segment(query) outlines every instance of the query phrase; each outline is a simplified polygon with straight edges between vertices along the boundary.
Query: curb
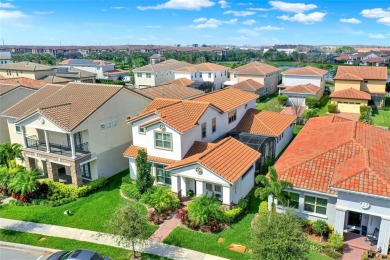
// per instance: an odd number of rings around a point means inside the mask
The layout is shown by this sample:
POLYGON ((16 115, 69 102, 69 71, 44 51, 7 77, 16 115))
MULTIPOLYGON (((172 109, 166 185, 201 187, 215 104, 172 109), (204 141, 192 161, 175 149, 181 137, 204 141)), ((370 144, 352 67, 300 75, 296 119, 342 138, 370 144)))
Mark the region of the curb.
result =
POLYGON ((1 241, 0 242, 0 247, 12 248, 19 249, 25 251, 30 251, 42 254, 51 253, 49 254, 60 251, 62 250, 57 250, 57 249, 41 247, 29 245, 16 243, 1 241))

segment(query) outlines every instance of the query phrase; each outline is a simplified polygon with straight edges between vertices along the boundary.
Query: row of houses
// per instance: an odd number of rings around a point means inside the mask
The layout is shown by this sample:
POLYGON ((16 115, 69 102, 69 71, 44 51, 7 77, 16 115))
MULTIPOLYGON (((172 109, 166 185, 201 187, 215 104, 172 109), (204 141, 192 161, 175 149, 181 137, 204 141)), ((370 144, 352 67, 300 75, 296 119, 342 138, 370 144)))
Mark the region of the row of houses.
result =
POLYGON ((390 51, 384 50, 379 51, 360 52, 349 54, 344 54, 337 56, 330 57, 328 60, 334 62, 339 63, 343 63, 349 65, 372 66, 387 66, 389 65, 390 55, 390 51))

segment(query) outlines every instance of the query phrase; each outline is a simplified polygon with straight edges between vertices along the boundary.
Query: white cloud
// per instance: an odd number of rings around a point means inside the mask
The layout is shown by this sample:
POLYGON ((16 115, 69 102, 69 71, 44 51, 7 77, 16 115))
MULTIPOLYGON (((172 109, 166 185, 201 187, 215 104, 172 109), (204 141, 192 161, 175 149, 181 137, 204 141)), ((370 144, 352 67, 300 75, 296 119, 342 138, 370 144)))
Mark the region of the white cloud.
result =
POLYGON ((252 19, 248 20, 245 21, 241 23, 243 24, 246 25, 252 25, 256 23, 256 20, 252 19))
POLYGON ((233 14, 234 16, 243 17, 250 16, 255 14, 255 12, 251 11, 238 11, 228 10, 230 11, 226 11, 222 14, 233 14))
POLYGON ((321 22, 325 16, 326 14, 327 13, 319 12, 314 12, 308 14, 298 13, 293 16, 284 15, 280 16, 278 16, 279 19, 288 21, 302 23, 307 24, 311 24, 317 22, 321 22))
POLYGON ((223 0, 219 1, 218 0, 218 5, 219 3, 221 8, 226 8, 230 7, 227 1, 223 0))
POLYGON ((4 3, 0 2, 0 8, 15 8, 15 6, 10 3, 4 3))
POLYGON ((290 3, 279 1, 270 1, 269 3, 273 8, 281 11, 288 12, 300 13, 314 9, 318 8, 317 7, 317 6, 313 4, 295 3, 290 3))
POLYGON ((258 34, 257 32, 249 29, 240 29, 239 31, 238 29, 238 33, 248 36, 257 36, 258 34))
POLYGON ((269 11, 273 9, 269 8, 271 9, 263 8, 247 8, 247 10, 254 11, 269 11))
POLYGON ((255 28, 255 30, 264 31, 271 31, 284 30, 284 28, 280 27, 276 27, 268 25, 267 26, 259 27, 255 28))
POLYGON ((237 5, 242 6, 251 6, 254 4, 250 2, 246 3, 240 2, 238 3, 237 4, 237 5))
POLYGON ((360 14, 364 17, 369 18, 375 18, 377 19, 376 22, 379 23, 389 26, 390 26, 390 9, 389 7, 387 10, 385 10, 381 8, 375 8, 373 9, 366 9, 362 10, 360 14), (388 9, 389 11, 387 11, 388 9))
POLYGON ((362 23, 361 22, 361 21, 355 18, 341 18, 339 21, 343 23, 358 24, 362 23))
POLYGON ((122 6, 112 6, 114 7, 110 7, 110 9, 119 10, 128 9, 126 7, 122 6))
POLYGON ((208 19, 204 18, 199 18, 192 21, 197 24, 196 25, 192 25, 189 27, 197 29, 210 28, 216 28, 220 26, 220 25, 227 24, 231 25, 236 24, 238 20, 237 19, 233 19, 224 21, 225 20, 220 20, 212 18, 208 19))
POLYGON ((12 11, 0 10, 0 21, 11 20, 23 18, 28 17, 27 15, 20 11, 12 11))
POLYGON ((139 6, 136 8, 140 10, 159 9, 171 9, 192 10, 200 10, 203 8, 211 7, 211 6, 215 5, 215 3, 209 0, 171 0, 165 3, 152 6, 139 6))
POLYGON ((40 15, 45 15, 52 14, 55 12, 51 11, 34 11, 33 14, 40 15))
POLYGON ((161 28, 161 26, 159 25, 147 25, 143 27, 147 28, 161 28))
POLYGON ((370 38, 377 39, 384 39, 387 37, 382 34, 376 33, 378 34, 374 33, 370 33, 369 36, 370 38))

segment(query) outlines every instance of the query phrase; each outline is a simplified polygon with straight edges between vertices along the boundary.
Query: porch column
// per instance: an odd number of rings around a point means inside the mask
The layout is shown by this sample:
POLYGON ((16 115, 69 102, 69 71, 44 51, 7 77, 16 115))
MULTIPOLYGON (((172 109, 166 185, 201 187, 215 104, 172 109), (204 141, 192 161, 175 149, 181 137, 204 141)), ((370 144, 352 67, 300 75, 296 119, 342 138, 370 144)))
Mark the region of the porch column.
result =
POLYGON ((233 186, 228 187, 224 186, 222 188, 222 203, 228 205, 230 205, 232 201, 231 200, 231 190, 233 186))
POLYGON ((345 210, 336 208, 335 220, 334 225, 334 230, 341 235, 343 235, 345 219, 346 212, 345 210))
POLYGON ((47 169, 48 177, 50 180, 58 182, 59 180, 58 169, 58 165, 49 161, 47 161, 46 166, 47 164, 47 169))
POLYGON ((377 246, 378 252, 380 249, 381 254, 387 255, 388 251, 388 247, 390 238, 390 219, 388 219, 382 218, 379 230, 378 241, 377 246))
POLYGON ((47 130, 44 130, 45 141, 46 145, 46 152, 48 153, 52 152, 50 150, 49 138, 49 135, 47 130))
POLYGON ((72 162, 70 166, 70 171, 72 183, 72 185, 78 187, 83 185, 82 175, 80 169, 80 164, 75 162, 72 162))
POLYGON ((70 135, 70 140, 71 148, 72 158, 74 159, 76 158, 75 145, 74 140, 74 136, 72 132, 70 135))
POLYGON ((27 148, 27 144, 26 135, 25 127, 23 126, 21 126, 22 137, 23 141, 23 148, 27 148))
POLYGON ((185 178, 187 177, 180 177, 180 186, 182 191, 182 195, 185 196, 187 196, 187 187, 186 180, 185 178))
POLYGON ((177 193, 179 193, 180 189, 180 181, 181 177, 179 176, 171 175, 171 188, 172 192, 177 193))
POLYGON ((204 182, 202 181, 196 181, 196 196, 200 196, 204 194, 204 182))

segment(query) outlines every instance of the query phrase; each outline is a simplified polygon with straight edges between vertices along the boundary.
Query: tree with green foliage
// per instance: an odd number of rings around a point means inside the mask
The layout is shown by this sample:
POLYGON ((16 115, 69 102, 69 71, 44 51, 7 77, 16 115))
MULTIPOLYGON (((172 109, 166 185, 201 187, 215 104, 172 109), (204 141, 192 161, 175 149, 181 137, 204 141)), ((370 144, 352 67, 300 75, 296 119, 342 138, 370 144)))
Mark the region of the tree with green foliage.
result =
POLYGON ((318 107, 319 105, 319 100, 318 102, 317 98, 313 97, 306 97, 305 99, 305 103, 308 107, 308 108, 312 109, 318 107))
POLYGON ((255 192, 255 196, 256 196, 263 200, 271 196, 272 201, 271 208, 274 213, 276 211, 275 198, 283 204, 287 199, 283 191, 286 189, 290 189, 294 186, 290 182, 278 180, 278 175, 275 168, 273 166, 269 168, 269 177, 262 175, 258 175, 256 178, 256 183, 261 185, 260 187, 256 188, 255 192))
POLYGON ((9 191, 17 194, 21 196, 21 197, 36 190, 37 186, 37 180, 39 176, 39 171, 35 169, 29 170, 25 170, 23 169, 17 173, 11 178, 10 182, 7 187, 9 191))
POLYGON ((277 98, 279 103, 280 103, 281 106, 285 106, 286 105, 288 100, 288 96, 286 95, 279 95, 277 98))
POLYGON ((132 245, 133 252, 133 256, 136 257, 135 243, 140 243, 144 240, 148 238, 148 221, 146 213, 142 208, 138 206, 134 203, 128 203, 117 210, 109 221, 108 226, 113 234, 117 235, 119 243, 126 245, 132 245))
POLYGON ((223 213, 220 207, 220 202, 213 197, 211 197, 204 195, 198 196, 200 197, 195 197, 188 205, 188 212, 188 218, 191 223, 192 221, 195 226, 200 226, 208 223, 212 220, 217 221, 221 220, 223 217, 223 213))
POLYGON ((138 152, 136 159, 136 165, 137 173, 136 184, 138 191, 139 189, 140 194, 144 194, 147 190, 153 186, 154 182, 154 178, 151 173, 151 164, 147 159, 147 153, 145 150, 141 149, 138 152))
POLYGON ((157 186, 152 189, 149 189, 150 193, 148 196, 142 196, 141 201, 148 204, 148 205, 153 208, 158 212, 156 213, 161 213, 168 210, 172 210, 176 209, 180 206, 180 202, 178 198, 174 196, 171 190, 171 189, 164 187, 160 186, 157 186))
POLYGON ((305 112, 302 116, 303 118, 307 120, 313 117, 318 117, 319 115, 319 109, 317 108, 313 108, 315 109, 310 109, 306 111, 305 112))
POLYGON ((261 260, 277 260, 282 259, 287 260, 304 259, 308 259, 309 248, 306 236, 302 233, 302 222, 293 211, 288 211, 281 214, 272 214, 266 213, 258 214, 253 226, 252 233, 252 249, 253 247, 252 259, 261 260))
POLYGON ((352 53, 356 51, 353 47, 347 46, 344 46, 337 48, 335 52, 335 53, 339 54, 348 53, 352 53))
POLYGON ((360 113, 359 122, 362 122, 371 125, 373 124, 372 111, 372 110, 371 106, 361 106, 360 109, 360 113))
POLYGON ((319 219, 314 222, 312 226, 315 232, 315 233, 319 235, 321 240, 322 240, 322 238, 328 231, 328 223, 327 225, 326 221, 322 220, 319 219))
POLYGON ((331 247, 336 251, 341 251, 342 247, 343 249, 344 241, 344 236, 336 232, 332 232, 329 236, 328 242, 331 247))
POLYGON ((4 165, 9 168, 12 168, 16 166, 15 164, 15 160, 18 159, 22 160, 24 159, 22 155, 21 145, 17 143, 12 144, 8 142, 7 143, 1 144, 0 147, 0 165, 4 165))

